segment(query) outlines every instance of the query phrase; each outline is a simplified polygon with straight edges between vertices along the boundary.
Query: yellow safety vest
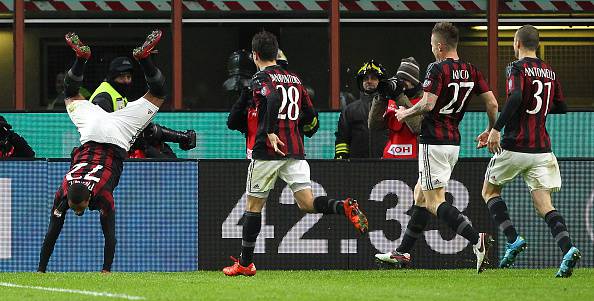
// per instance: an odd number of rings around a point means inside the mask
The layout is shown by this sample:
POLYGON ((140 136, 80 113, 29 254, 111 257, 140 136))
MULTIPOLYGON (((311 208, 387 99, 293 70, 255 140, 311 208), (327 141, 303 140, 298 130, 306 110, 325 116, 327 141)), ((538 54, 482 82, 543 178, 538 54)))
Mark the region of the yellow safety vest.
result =
POLYGON ((94 92, 91 96, 89 100, 93 102, 94 97, 100 93, 107 92, 110 96, 112 100, 114 112, 125 107, 126 107, 127 103, 128 102, 126 97, 122 97, 119 92, 112 87, 108 82, 104 81, 100 85, 94 92))

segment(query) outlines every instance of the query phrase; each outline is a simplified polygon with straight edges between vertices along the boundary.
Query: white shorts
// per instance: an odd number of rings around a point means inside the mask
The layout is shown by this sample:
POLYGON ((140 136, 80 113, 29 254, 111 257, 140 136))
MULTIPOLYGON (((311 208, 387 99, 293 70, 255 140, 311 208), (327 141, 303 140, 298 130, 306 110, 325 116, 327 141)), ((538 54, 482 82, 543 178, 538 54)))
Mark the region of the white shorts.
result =
POLYGON ((559 166, 556 158, 553 153, 525 153, 503 150, 502 152, 493 156, 488 165, 485 177, 490 183, 497 186, 501 186, 513 180, 519 174, 521 174, 530 191, 542 189, 549 190, 552 192, 559 191, 561 187, 561 180, 559 166))
POLYGON ((91 141, 102 143, 109 143, 114 144, 128 151, 136 138, 145 127, 152 120, 159 108, 144 98, 128 103, 127 107, 111 113, 106 112, 100 107, 87 100, 74 101, 67 106, 67 111, 72 121, 77 128, 81 136, 80 140, 81 144, 91 141))
POLYGON ((453 169, 458 159, 460 146, 454 145, 439 145, 419 144, 418 158, 419 172, 419 182, 422 190, 427 191, 443 187, 448 183, 453 169))
POLYGON ((288 160, 258 160, 252 159, 248 168, 248 172, 246 184, 246 193, 251 196, 259 198, 267 198, 270 190, 273 189, 277 178, 280 178, 287 183, 294 193, 304 189, 311 188, 310 173, 310 168, 306 160, 286 159, 288 160))

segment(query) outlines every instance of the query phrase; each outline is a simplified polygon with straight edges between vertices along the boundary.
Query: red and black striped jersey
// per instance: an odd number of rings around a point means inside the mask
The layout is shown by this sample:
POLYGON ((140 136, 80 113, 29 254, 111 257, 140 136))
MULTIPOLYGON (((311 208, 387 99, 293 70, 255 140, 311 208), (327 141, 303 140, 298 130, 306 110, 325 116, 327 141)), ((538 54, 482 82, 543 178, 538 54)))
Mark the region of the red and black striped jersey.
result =
POLYGON ((256 73, 252 80, 253 103, 256 105, 258 114, 258 124, 252 158, 269 160, 273 159, 294 158, 301 159, 305 158, 304 143, 304 135, 301 123, 308 124, 314 119, 315 112, 312 102, 306 89, 301 80, 297 75, 278 66, 274 65, 256 73), (280 147, 281 151, 287 155, 284 157, 276 154, 267 137, 267 133, 275 133, 285 145, 280 147))
POLYGON ((54 205, 53 209, 57 209, 67 198, 68 187, 73 183, 81 183, 87 186, 91 192, 91 199, 89 205, 89 210, 99 210, 105 213, 115 210, 113 195, 113 191, 118 184, 123 168, 123 161, 126 157, 125 150, 115 145, 103 143, 87 142, 74 150, 71 156, 71 165, 69 170, 64 177, 61 185, 55 194, 54 205))
POLYGON ((520 106, 505 125, 502 143, 502 148, 513 151, 531 153, 542 153, 551 152, 551 145, 550 138, 545 126, 547 116, 554 104, 564 102, 564 97, 559 79, 552 67, 538 58, 526 58, 510 63, 507 69, 506 93, 508 97, 515 92, 520 92, 522 97, 520 106))
POLYGON ((419 137, 419 142, 423 144, 452 145, 459 145, 460 141, 459 124, 463 117, 467 107, 471 93, 478 95, 490 91, 490 90, 482 74, 476 67, 469 63, 448 58, 442 61, 431 63, 427 69, 426 77, 423 84, 424 91, 438 96, 435 106, 431 111, 424 114, 419 137))

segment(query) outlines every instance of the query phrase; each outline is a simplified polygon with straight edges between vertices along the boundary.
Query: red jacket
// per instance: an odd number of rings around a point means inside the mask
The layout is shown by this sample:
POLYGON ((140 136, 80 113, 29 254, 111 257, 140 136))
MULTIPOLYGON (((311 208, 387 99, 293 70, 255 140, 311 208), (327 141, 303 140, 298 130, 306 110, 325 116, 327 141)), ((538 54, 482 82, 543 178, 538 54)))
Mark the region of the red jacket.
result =
MULTIPOLYGON (((384 115, 384 119, 389 130, 389 139, 384 149, 383 158, 390 159, 415 159, 418 155, 418 148, 417 135, 413 133, 409 127, 404 123, 399 122, 396 117, 395 113, 397 106, 394 100, 389 100, 388 106, 384 115)), ((420 101, 420 98, 415 98, 410 100, 413 105, 420 101)))

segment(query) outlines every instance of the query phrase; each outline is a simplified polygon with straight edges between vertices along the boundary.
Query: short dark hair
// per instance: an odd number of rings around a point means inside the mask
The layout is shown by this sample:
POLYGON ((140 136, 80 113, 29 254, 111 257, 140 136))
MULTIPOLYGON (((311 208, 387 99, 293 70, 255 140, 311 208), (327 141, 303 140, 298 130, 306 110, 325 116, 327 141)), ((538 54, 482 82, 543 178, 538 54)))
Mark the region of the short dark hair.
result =
POLYGON ((275 35, 264 30, 260 32, 253 36, 252 43, 252 50, 259 55, 261 60, 268 61, 275 61, 277 56, 278 50, 278 43, 275 35))
POLYGON ((84 201, 90 198, 90 192, 87 186, 81 183, 73 183, 68 187, 67 196, 69 201, 70 201, 74 204, 79 204, 84 201))
POLYGON ((518 29, 516 33, 516 37, 521 43, 523 48, 530 50, 537 50, 539 43, 539 34, 538 29, 531 25, 524 25, 518 29))
POLYGON ((449 47, 456 48, 458 43, 459 37, 459 32, 457 28, 453 24, 449 22, 437 22, 432 30, 432 34, 438 35, 441 41, 449 47))

